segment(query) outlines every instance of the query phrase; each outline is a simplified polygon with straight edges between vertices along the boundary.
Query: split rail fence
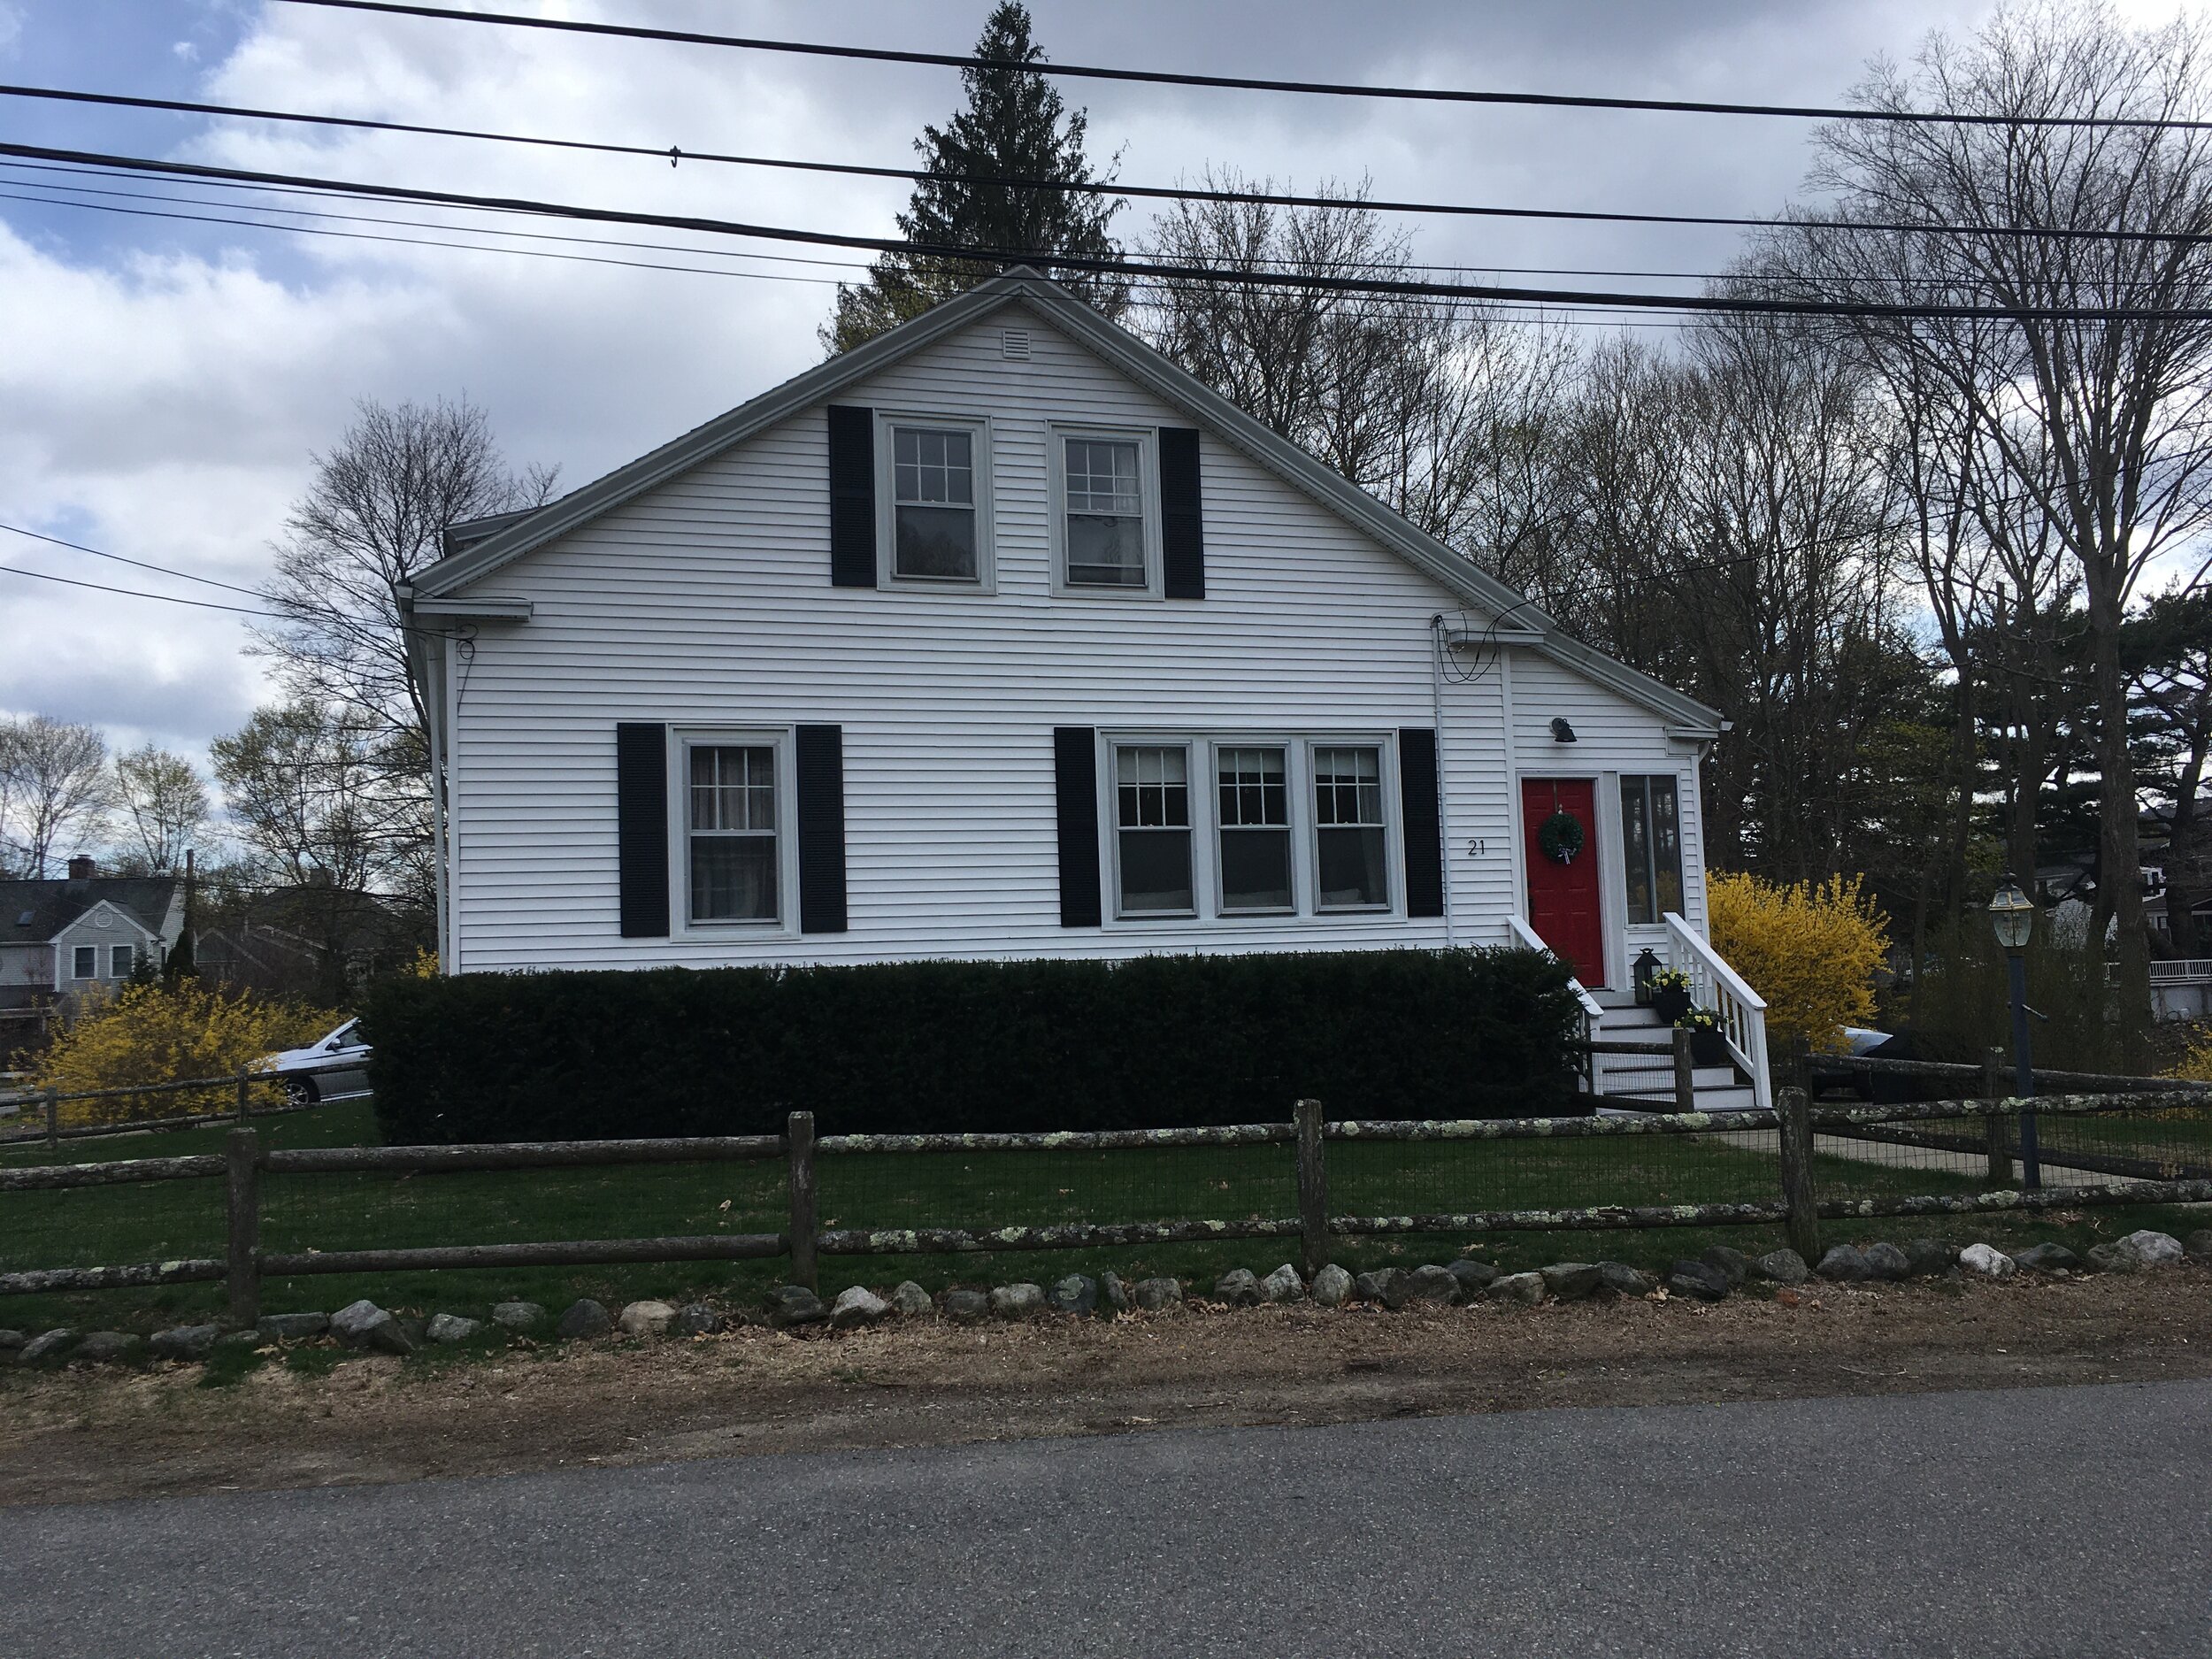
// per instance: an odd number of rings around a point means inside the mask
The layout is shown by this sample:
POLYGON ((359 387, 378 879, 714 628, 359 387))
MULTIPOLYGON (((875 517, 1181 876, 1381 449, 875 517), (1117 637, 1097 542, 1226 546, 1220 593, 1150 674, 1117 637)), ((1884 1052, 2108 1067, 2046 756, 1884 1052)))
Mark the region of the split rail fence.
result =
MULTIPOLYGON (((0 1271, 0 1295, 221 1281, 234 1319, 257 1317, 264 1279, 315 1275, 787 1258, 790 1280, 815 1286, 822 1256, 958 1255, 1265 1239, 1292 1240, 1309 1274, 1325 1263, 1334 1238, 1779 1225, 1800 1253, 1816 1260, 1821 1221, 2212 1201, 2212 1095, 2193 1088, 1877 1104, 1816 1104, 1801 1087, 1788 1087, 1771 1110, 1722 1114, 1653 1113, 1523 1119, 1325 1121, 1319 1102, 1299 1101, 1291 1123, 1047 1134, 816 1135, 810 1113, 792 1113, 783 1135, 411 1147, 269 1148, 250 1125, 230 1129, 223 1153, 80 1164, 0 1166, 0 1208, 17 1194, 170 1182, 223 1181, 226 1248, 223 1256, 0 1271), (265 1178, 376 1174, 432 1178, 464 1171, 531 1171, 774 1161, 784 1165, 779 1230, 672 1236, 396 1248, 267 1250, 262 1244, 265 1178), (927 1159, 992 1154, 1163 1153, 1183 1159, 1231 1148, 1283 1148, 1295 1172, 1295 1213, 1133 1221, 1073 1220, 1040 1225, 859 1227, 824 1225, 818 1181, 825 1165, 866 1159, 907 1206, 933 1199, 927 1159), (1463 1199, 1484 1186, 1474 1175, 1516 1156, 1555 1157, 1584 1142, 1700 1148, 1744 1197, 1732 1202, 1605 1203, 1571 1207, 1435 1208, 1402 1213, 1332 1213, 1331 1180, 1340 1168, 1361 1202, 1382 1190, 1354 1167, 1394 1146, 1382 1166, 1425 1196, 1463 1199), (2032 1107, 2045 1125, 2082 1125, 2083 1149, 2046 1149, 2047 1166, 2090 1171, 2100 1125, 2133 1149, 2112 1179, 2024 1191, 2014 1179, 2015 1135, 2023 1107, 2032 1107), (1883 1169, 1878 1162, 1898 1148, 1936 1163, 1883 1169)), ((1562 1162, 1530 1179, 1557 1187, 1562 1162)))

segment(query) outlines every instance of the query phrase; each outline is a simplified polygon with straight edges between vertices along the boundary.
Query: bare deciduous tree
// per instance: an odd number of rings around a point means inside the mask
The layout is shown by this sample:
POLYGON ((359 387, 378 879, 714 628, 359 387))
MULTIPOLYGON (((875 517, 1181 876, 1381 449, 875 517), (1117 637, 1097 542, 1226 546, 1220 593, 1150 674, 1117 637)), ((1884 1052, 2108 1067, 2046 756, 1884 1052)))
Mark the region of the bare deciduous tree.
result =
POLYGON ((95 728, 35 715, 19 720, 0 719, 0 846, 19 872, 35 878, 46 875, 49 860, 58 849, 91 843, 100 834, 111 801, 104 740, 95 728))
POLYGON ((211 818, 211 803, 204 781, 188 760, 149 743, 134 750, 117 754, 111 762, 112 791, 123 831, 127 836, 120 863, 157 874, 177 871, 211 818))

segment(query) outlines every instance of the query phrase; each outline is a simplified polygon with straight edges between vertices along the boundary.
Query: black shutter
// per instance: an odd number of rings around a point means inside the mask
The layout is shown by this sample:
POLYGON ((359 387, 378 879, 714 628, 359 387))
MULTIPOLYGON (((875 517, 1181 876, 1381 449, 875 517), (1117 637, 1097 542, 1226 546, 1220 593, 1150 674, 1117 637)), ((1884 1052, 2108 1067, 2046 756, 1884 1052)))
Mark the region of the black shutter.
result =
POLYGON ((1095 732, 1090 727, 1062 727, 1054 729, 1054 749, 1061 925, 1069 928, 1102 926, 1095 732))
POLYGON ((832 725, 801 725, 796 729, 795 759, 800 929, 803 933, 841 933, 848 929, 841 727, 832 725))
POLYGON ((864 407, 833 405, 827 407, 828 463, 830 501, 831 580, 833 586, 874 588, 877 584, 875 482, 872 411, 864 407))
POLYGON ((667 938, 671 931, 669 864, 668 760, 665 728, 661 723, 624 723, 616 727, 619 931, 625 938, 667 938))
POLYGON ((1195 429, 1162 427, 1158 433, 1164 596, 1172 599, 1203 599, 1205 584, 1199 434, 1195 429))
POLYGON ((1403 728, 1398 733, 1398 758, 1406 868, 1405 887, 1408 914, 1412 917, 1438 917, 1443 914, 1443 882, 1437 737, 1433 728, 1403 728))

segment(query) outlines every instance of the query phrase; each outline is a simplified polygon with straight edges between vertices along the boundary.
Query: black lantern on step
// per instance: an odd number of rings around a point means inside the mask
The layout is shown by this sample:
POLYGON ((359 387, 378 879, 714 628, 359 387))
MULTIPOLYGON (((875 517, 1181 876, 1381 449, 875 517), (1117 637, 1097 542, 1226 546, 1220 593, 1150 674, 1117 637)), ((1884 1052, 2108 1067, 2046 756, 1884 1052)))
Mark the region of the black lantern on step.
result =
POLYGON ((1661 964, 1655 953, 1649 947, 1645 947, 1632 964, 1632 972, 1634 1000, 1638 1006, 1649 1006, 1653 998, 1652 977, 1661 964))

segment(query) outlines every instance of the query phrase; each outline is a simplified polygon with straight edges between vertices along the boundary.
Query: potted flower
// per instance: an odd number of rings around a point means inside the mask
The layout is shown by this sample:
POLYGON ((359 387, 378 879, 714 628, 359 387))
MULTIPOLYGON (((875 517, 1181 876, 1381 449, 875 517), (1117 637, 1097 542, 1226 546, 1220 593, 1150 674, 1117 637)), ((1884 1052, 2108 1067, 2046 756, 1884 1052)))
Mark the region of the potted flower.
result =
POLYGON ((1704 1066, 1716 1066, 1728 1064, 1728 1056, 1719 1014, 1716 1010, 1700 1007, 1689 1009, 1677 1018, 1675 1025, 1689 1032, 1691 1055, 1694 1064, 1704 1066))
POLYGON ((1650 975, 1650 1005, 1662 1021, 1669 1025, 1678 1023, 1692 1006, 1691 982, 1687 972, 1679 968, 1662 967, 1650 975))

